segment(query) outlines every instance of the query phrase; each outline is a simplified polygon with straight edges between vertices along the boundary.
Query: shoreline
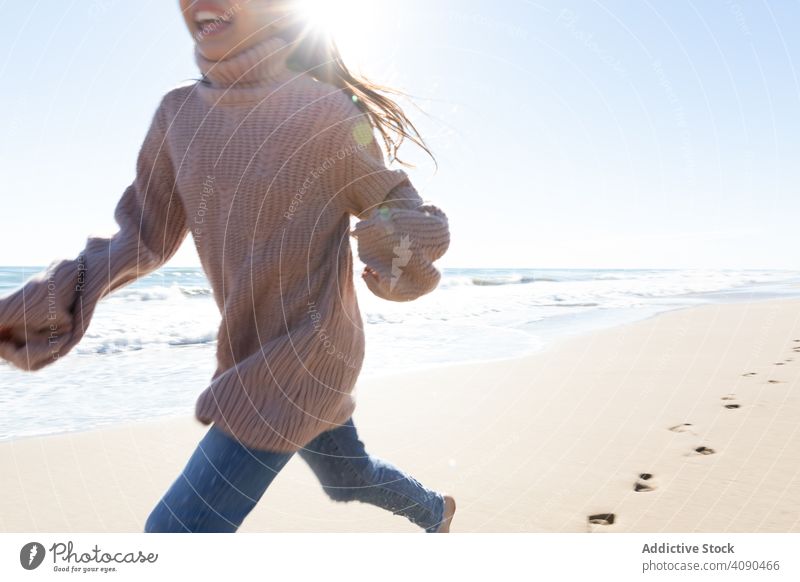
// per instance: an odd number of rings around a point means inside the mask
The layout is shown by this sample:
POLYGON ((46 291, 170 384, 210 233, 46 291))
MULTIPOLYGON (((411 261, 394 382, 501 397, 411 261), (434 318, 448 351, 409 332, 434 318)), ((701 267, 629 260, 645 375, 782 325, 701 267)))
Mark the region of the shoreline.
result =
MULTIPOLYGON (((442 284, 442 290, 412 306, 389 304, 367 294, 361 306, 368 349, 359 381, 367 383, 412 369, 435 372, 456 365, 507 361, 539 353, 565 339, 646 319, 659 314, 711 303, 750 300, 766 300, 800 296, 800 278, 787 279, 787 274, 772 271, 703 273, 664 271, 635 272, 558 270, 552 279, 540 278, 538 285, 509 284, 478 288, 468 283, 467 278, 524 279, 531 273, 505 273, 500 269, 482 271, 471 268, 442 284)), ((216 307, 210 297, 196 291, 204 285, 202 272, 152 274, 101 304, 95 316, 95 328, 68 358, 33 375, 0 364, 0 382, 6 387, 0 410, 0 442, 90 430, 156 418, 174 418, 192 414, 199 388, 208 384, 216 364, 216 307)))
MULTIPOLYGON (((359 383, 363 381, 368 383, 402 378, 408 374, 419 373, 442 373, 453 368, 470 367, 474 365, 496 365, 507 364, 512 365, 519 360, 523 360, 558 348, 565 342, 605 331, 619 330, 655 319, 673 313, 722 305, 797 301, 800 305, 800 295, 796 298, 779 298, 773 297, 757 299, 752 301, 718 302, 678 305, 653 313, 645 314, 641 317, 557 334, 542 342, 538 349, 507 357, 466 360, 427 364, 405 370, 394 370, 382 373, 362 373, 359 377, 359 383)), ((100 431, 130 425, 136 426, 149 423, 185 419, 195 419, 191 414, 162 415, 152 419, 128 420, 121 420, 93 427, 39 434, 19 436, 0 441, 0 445, 26 440, 48 437, 55 437, 88 432, 100 431)))
MULTIPOLYGON (((368 451, 399 466, 431 488, 454 493, 460 504, 452 531, 533 532, 625 532, 800 531, 800 351, 800 300, 773 299, 748 303, 717 303, 663 312, 649 318, 558 340, 532 356, 445 365, 440 369, 416 370, 358 381, 355 420, 368 451), (615 524, 589 524, 587 516, 613 512, 615 524)), ((51 435, 26 437, 0 443, 0 485, 6 494, 0 513, 2 531, 139 531, 150 510, 180 471, 207 428, 188 416, 164 418, 51 435)), ((296 457, 284 469, 239 531, 417 531, 403 519, 365 504, 338 504, 328 499, 306 465, 296 457)))

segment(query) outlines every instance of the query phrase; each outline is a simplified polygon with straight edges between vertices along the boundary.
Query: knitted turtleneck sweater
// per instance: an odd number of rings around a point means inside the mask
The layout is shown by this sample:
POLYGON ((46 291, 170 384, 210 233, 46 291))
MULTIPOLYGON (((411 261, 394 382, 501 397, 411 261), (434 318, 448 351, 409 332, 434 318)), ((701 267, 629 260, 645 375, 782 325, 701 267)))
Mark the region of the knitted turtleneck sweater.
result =
POLYGON ((219 63, 195 56, 205 80, 168 92, 159 106, 138 157, 135 178, 118 203, 114 214, 120 230, 110 238, 91 237, 77 259, 58 261, 0 302, 0 357, 25 370, 38 370, 68 353, 83 338, 99 299, 166 264, 190 231, 223 318, 218 333, 216 372, 196 402, 195 417, 204 424, 214 423, 249 447, 286 452, 297 450, 320 433, 346 421, 354 411, 353 389, 364 359, 364 331, 354 288, 350 235, 356 237, 359 257, 378 274, 366 280, 371 291, 384 299, 407 302, 435 289, 441 274, 432 263, 444 254, 450 244, 447 217, 437 206, 425 205, 402 171, 388 171, 368 120, 345 92, 289 68, 286 42, 273 38, 219 63), (351 214, 361 219, 351 230, 351 214))

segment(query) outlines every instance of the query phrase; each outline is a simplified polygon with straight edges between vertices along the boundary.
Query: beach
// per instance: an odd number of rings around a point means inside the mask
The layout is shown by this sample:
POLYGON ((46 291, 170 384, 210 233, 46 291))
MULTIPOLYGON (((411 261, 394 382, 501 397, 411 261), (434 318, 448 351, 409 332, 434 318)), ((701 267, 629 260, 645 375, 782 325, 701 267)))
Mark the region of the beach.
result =
MULTIPOLYGON (((358 406, 354 419, 368 451, 405 469, 429 487, 453 494, 459 502, 453 532, 800 532, 800 299, 763 301, 710 304, 661 313, 647 319, 561 338, 535 354, 502 360, 457 364, 360 379, 357 389, 358 406)), ((16 439, 0 443, 0 489, 5 494, 0 510, 2 532, 139 532, 154 505, 180 472, 206 429, 190 416, 127 423, 98 429, 16 439)), ((368 505, 330 501, 300 458, 294 457, 243 524, 240 532, 419 532, 405 519, 368 505)))

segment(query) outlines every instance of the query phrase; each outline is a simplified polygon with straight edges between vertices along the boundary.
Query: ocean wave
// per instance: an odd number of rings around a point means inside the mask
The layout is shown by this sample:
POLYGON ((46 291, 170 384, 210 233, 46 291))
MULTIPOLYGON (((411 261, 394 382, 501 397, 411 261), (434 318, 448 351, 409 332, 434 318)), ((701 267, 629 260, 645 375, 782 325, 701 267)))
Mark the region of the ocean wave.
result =
POLYGON ((99 354, 103 355, 114 354, 133 351, 141 351, 144 347, 144 343, 137 338, 126 338, 122 337, 98 342, 87 343, 79 346, 75 351, 79 354, 99 354))
POLYGON ((403 323, 405 320, 403 316, 398 314, 390 314, 375 312, 368 312, 363 315, 363 317, 368 324, 385 324, 383 323, 394 324, 403 323))
POLYGON ((154 348, 179 347, 210 344, 216 342, 216 332, 211 331, 204 333, 182 335, 175 333, 167 335, 162 334, 144 335, 139 334, 128 336, 118 334, 95 337, 90 337, 76 348, 76 353, 87 354, 114 354, 154 348))
POLYGON ((601 281, 618 281, 623 280, 627 277, 618 276, 614 275, 599 275, 594 277, 594 280, 601 281))
POLYGON ((172 286, 168 287, 152 287, 140 288, 132 287, 123 289, 116 292, 111 296, 114 300, 131 302, 136 301, 146 302, 155 301, 168 301, 178 299, 183 296, 178 286, 172 286))
POLYGON ((197 298, 210 297, 214 294, 210 287, 202 286, 182 286, 175 284, 169 286, 130 287, 118 291, 111 296, 116 300, 125 301, 139 301, 143 302, 160 301, 171 301, 178 300, 182 298, 197 298))
POLYGON ((191 297, 205 297, 214 295, 212 289, 205 287, 179 287, 180 291, 184 296, 191 297))
POLYGON ((478 286, 491 286, 512 285, 532 283, 539 280, 532 276, 512 275, 510 276, 486 277, 473 277, 471 280, 472 284, 478 286))
POLYGON ((472 277, 467 276, 445 275, 442 280, 439 286, 440 289, 445 289, 472 286, 472 277))
POLYGON ((212 343, 216 341, 216 333, 208 333, 195 336, 187 336, 174 339, 168 342, 169 345, 174 346, 180 346, 203 345, 212 343))
POLYGON ((601 303, 593 302, 561 302, 558 300, 554 303, 543 303, 535 304, 535 306, 540 307, 565 307, 569 308, 574 307, 599 307, 601 303))

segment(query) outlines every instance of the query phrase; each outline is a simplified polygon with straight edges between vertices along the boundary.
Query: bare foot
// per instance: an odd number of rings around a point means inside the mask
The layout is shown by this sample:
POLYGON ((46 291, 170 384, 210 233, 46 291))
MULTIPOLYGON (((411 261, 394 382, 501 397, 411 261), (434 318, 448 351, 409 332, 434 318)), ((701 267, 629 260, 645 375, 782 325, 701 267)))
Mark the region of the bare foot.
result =
POLYGON ((444 497, 445 504, 444 511, 444 518, 439 528, 435 533, 450 533, 450 527, 456 508, 456 504, 455 500, 452 496, 445 494, 444 497))

